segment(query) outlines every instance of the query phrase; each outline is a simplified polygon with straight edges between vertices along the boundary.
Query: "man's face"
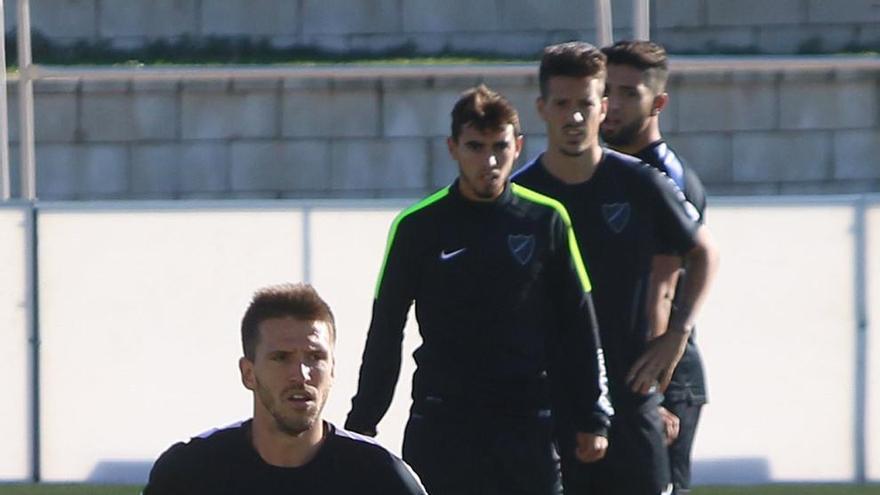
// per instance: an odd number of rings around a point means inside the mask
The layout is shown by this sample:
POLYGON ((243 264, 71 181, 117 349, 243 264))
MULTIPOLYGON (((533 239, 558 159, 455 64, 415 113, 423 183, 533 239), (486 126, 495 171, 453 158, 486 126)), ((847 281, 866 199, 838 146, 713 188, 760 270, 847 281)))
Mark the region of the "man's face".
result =
POLYGON ((574 157, 581 156, 590 148, 598 145, 598 137, 599 125, 605 117, 606 109, 606 101, 602 94, 602 80, 592 77, 583 77, 553 76, 547 82, 547 95, 539 98, 537 102, 538 112, 546 124, 548 139, 548 146, 555 149, 564 155, 574 157))
POLYGON ((624 146, 631 145, 639 136, 648 131, 649 120, 654 114, 655 95, 651 89, 645 84, 643 71, 627 65, 609 64, 607 68, 606 96, 608 97, 608 114, 600 129, 603 140, 610 146, 624 146))
POLYGON ((288 435, 297 436, 316 427, 321 428, 320 417, 332 384, 334 365, 329 323, 321 321, 305 321, 290 316, 265 320, 258 327, 259 336, 253 363, 245 357, 239 361, 244 385, 255 394, 255 420, 268 421, 272 428, 288 435))
POLYGON ((447 141, 450 154, 459 165, 459 185, 461 194, 469 199, 479 201, 490 201, 501 195, 512 170, 513 164, 521 152, 523 141, 522 136, 515 136, 513 125, 509 124, 500 130, 489 129, 481 131, 465 124, 456 141, 450 137, 447 141))

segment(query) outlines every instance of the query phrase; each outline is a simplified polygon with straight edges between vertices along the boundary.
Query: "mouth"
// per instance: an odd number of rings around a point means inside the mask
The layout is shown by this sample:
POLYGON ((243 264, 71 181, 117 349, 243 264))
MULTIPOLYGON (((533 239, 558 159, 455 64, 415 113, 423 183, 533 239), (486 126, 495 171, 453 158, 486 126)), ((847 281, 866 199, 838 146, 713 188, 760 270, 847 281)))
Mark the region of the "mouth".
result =
POLYGON ((586 135, 586 129, 582 127, 577 127, 572 126, 563 128, 563 133, 566 137, 573 138, 580 138, 586 135))
POLYGON ((486 182, 496 182, 501 179, 501 175, 499 171, 495 170, 492 170, 487 172, 482 175, 482 180, 486 182))
POLYGON ((307 391, 293 391, 295 392, 290 392, 284 395, 284 401, 299 409, 305 409, 315 404, 316 399, 315 394, 310 393, 307 391))

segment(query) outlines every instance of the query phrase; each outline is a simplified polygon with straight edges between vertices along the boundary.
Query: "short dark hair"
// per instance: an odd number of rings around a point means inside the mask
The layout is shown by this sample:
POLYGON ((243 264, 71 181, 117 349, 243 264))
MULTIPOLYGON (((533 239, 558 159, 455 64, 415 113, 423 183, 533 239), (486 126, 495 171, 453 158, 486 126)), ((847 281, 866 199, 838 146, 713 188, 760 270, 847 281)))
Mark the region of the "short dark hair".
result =
POLYGON ((608 64, 629 66, 646 73, 646 85, 656 94, 662 93, 665 89, 668 76, 668 60, 667 53, 664 47, 651 41, 633 40, 625 40, 602 48, 602 52, 606 55, 608 64))
POLYGON ((457 141, 465 125, 471 125, 481 132, 487 130, 502 130, 508 125, 512 125, 516 136, 521 134, 520 122, 517 110, 503 95, 490 89, 484 84, 480 85, 463 92, 454 106, 451 115, 452 119, 451 130, 452 139, 457 141))
POLYGON ((243 351, 246 358, 253 361, 255 357, 255 352, 259 339, 259 325, 266 320, 275 318, 292 317, 306 321, 319 321, 326 322, 329 326, 331 343, 335 343, 336 334, 335 321, 333 314, 328 304, 324 301, 310 284, 302 283, 288 283, 265 287, 256 291, 245 313, 241 323, 241 334, 243 351))
POLYGON ((580 78, 587 77, 595 77, 604 81, 606 70, 606 56, 594 46, 585 42, 566 42, 545 47, 539 68, 539 80, 541 96, 546 98, 548 93, 548 83, 550 78, 559 76, 580 78))

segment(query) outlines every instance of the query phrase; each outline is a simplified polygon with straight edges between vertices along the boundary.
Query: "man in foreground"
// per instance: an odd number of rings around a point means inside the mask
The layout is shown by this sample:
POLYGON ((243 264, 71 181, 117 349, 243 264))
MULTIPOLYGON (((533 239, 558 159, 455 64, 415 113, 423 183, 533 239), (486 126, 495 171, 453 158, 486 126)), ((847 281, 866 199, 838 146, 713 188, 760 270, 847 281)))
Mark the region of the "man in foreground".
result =
POLYGON ((514 176, 513 181, 560 200, 570 212, 575 232, 594 282, 594 298, 608 368, 610 391, 615 410, 606 458, 594 464, 578 463, 570 440, 570 414, 561 406, 558 427, 566 494, 655 495, 669 492, 671 488, 663 425, 659 416, 660 391, 665 388, 684 349, 697 312, 706 295, 718 255, 707 229, 696 222, 696 213, 673 184, 659 172, 633 158, 599 146, 599 127, 607 113, 607 100, 604 96, 606 71, 604 54, 587 43, 571 42, 545 48, 539 71, 541 91, 536 107, 547 127, 548 149, 514 176), (673 253, 687 260, 691 273, 681 289, 681 305, 672 315, 666 333, 649 341, 645 296, 654 255, 660 251, 673 253))
POLYGON ((483 86, 466 91, 454 106, 448 148, 460 171, 456 182, 402 212, 392 224, 385 260, 377 284, 358 388, 345 427, 372 436, 389 406, 400 370, 402 334, 409 308, 414 300, 423 345, 414 353, 417 369, 413 377, 411 414, 405 432, 403 453, 432 495, 559 494, 561 487, 552 434, 551 387, 564 397, 571 416, 571 443, 577 447, 574 453, 581 462, 593 462, 604 455, 607 444, 605 436, 611 412, 605 396, 604 370, 590 294, 590 284, 565 209, 556 201, 511 183, 508 179, 523 142, 517 111, 500 95, 483 86))
POLYGON ((426 494, 419 481, 401 460, 371 440, 342 430, 320 419, 334 376, 335 321, 330 308, 308 284, 266 287, 256 293, 242 320, 241 333, 244 355, 239 362, 242 384, 254 394, 254 418, 235 425, 212 431, 171 447, 154 464, 144 495, 286 494, 342 495, 354 493, 416 495, 426 494))
MULTIPOLYGON (((703 223, 706 200, 703 185, 696 173, 682 161, 662 138, 659 119, 669 100, 666 90, 668 75, 668 62, 665 48, 650 41, 622 41, 602 49, 607 58, 607 71, 606 94, 608 98, 608 114, 600 129, 600 134, 607 145, 620 152, 635 156, 670 177, 699 213, 699 221, 703 223)), ((665 425, 674 495, 684 495, 690 491, 691 453, 702 406, 707 402, 702 360, 692 331, 683 355, 676 368, 669 386, 665 391, 660 413, 665 425)), ((648 293, 649 328, 653 336, 660 336, 667 329, 682 265, 680 257, 662 254, 653 259, 651 283, 648 293)))

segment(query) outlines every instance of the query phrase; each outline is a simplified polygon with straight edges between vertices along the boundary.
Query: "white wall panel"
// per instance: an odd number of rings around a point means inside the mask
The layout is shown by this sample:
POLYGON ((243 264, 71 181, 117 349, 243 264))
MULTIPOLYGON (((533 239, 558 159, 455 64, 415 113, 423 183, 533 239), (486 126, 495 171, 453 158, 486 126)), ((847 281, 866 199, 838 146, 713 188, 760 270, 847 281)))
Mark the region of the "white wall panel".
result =
POLYGON ((721 482, 749 482, 805 480, 840 481, 852 479, 854 472, 853 444, 854 390, 854 271, 852 229, 854 214, 850 206, 824 206, 714 207, 709 214, 710 225, 722 250, 721 268, 709 301, 698 321, 699 341, 707 367, 710 403, 705 409, 695 448, 696 467, 694 475, 697 480, 721 482))
POLYGON ((0 480, 21 480, 30 477, 30 459, 29 440, 30 436, 29 403, 29 357, 27 304, 29 297, 27 290, 27 241, 29 234, 26 229, 30 210, 14 208, 0 208, 0 267, 0 351, 0 390, 2 394, 0 401, 0 469, 0 480))
POLYGON ((868 309, 867 362, 867 374, 866 443, 866 477, 875 482, 880 481, 880 205, 869 209, 866 216, 867 230, 866 266, 867 294, 866 304, 868 309))
POLYGON ((301 214, 290 211, 47 211, 39 216, 40 297, 42 345, 42 401, 43 474, 46 481, 144 477, 152 461, 173 442, 251 415, 251 395, 240 384, 237 361, 241 355, 239 322, 255 287, 302 278, 301 214))
MULTIPOLYGON (((44 209, 39 224, 40 295, 42 350, 42 402, 43 474, 47 480, 113 480, 142 481, 152 461, 173 442, 251 415, 251 395, 239 383, 236 363, 240 353, 238 322, 254 289, 270 283, 302 279, 306 274, 335 311, 339 326, 335 385, 326 409, 325 418, 342 425, 354 394, 376 281, 391 220, 404 204, 385 202, 358 206, 344 203, 301 211, 301 204, 249 209, 78 210, 44 209), (310 229, 308 250, 301 244, 304 224, 310 229)), ((710 225, 722 250, 721 271, 698 324, 699 340, 706 362, 710 396, 696 442, 694 475, 696 482, 847 481, 854 475, 853 438, 855 353, 853 208, 847 205, 751 205, 717 202, 711 211, 710 225)), ((27 475, 27 359, 22 264, 0 278, 0 353, 12 372, 0 375, 5 396, 16 399, 0 403, 5 418, 0 423, 0 479, 27 475)), ((411 316, 404 345, 403 368, 392 408, 380 426, 379 441, 398 453, 408 409, 413 350, 420 342, 411 316)), ((880 338, 869 334, 868 421, 868 476, 880 479, 880 396, 880 338)), ((880 206, 868 213, 868 305, 875 319, 880 302, 880 206)), ((23 236, 17 215, 0 209, 0 259, 24 259, 23 236)))
MULTIPOLYGON (((326 409, 326 418, 342 425, 351 406, 351 399, 357 389, 357 380, 371 314, 374 288, 383 259, 389 228, 393 219, 401 208, 348 211, 327 210, 317 211, 312 216, 313 282, 334 309, 339 327, 337 347, 336 382, 326 409)), ((411 378, 415 367, 411 354, 420 342, 412 310, 405 332, 401 372, 391 408, 379 426, 378 440, 389 449, 400 454, 404 429, 411 401, 411 378)))

